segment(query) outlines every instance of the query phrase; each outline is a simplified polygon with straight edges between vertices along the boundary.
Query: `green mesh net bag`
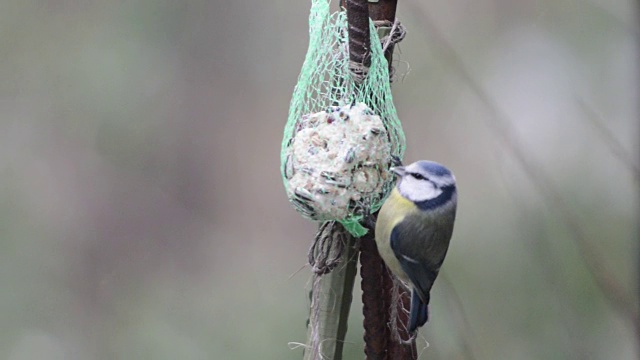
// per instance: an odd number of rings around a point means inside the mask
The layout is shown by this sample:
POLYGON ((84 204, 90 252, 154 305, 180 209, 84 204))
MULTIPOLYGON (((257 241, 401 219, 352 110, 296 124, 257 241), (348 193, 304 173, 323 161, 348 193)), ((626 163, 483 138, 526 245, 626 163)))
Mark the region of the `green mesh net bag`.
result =
POLYGON ((404 153, 405 139, 393 102, 389 81, 388 67, 375 26, 370 20, 371 62, 367 76, 359 80, 351 75, 349 68, 349 56, 346 13, 342 11, 330 13, 330 0, 313 0, 309 19, 310 31, 310 44, 291 102, 281 150, 281 172, 288 197, 293 206, 305 217, 317 221, 340 221, 352 235, 359 237, 368 232, 360 223, 364 216, 376 212, 393 187, 395 178, 388 172, 394 158, 401 159, 404 153))

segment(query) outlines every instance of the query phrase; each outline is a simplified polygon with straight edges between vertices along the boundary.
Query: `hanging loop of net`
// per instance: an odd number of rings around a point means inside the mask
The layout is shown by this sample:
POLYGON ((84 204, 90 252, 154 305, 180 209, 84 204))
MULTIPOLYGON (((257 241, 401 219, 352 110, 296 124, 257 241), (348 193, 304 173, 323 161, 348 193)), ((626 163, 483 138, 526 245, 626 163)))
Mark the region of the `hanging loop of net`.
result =
POLYGON ((404 39, 406 35, 406 29, 402 23, 396 18, 394 22, 386 20, 378 20, 373 22, 376 28, 379 29, 378 33, 382 47, 383 52, 386 52, 389 47, 394 45, 398 43, 404 39))
MULTIPOLYGON (((405 137, 394 105, 389 82, 389 69, 375 24, 367 18, 370 41, 368 48, 368 70, 363 69, 367 64, 356 66, 361 75, 351 76, 354 66, 349 57, 348 26, 345 11, 330 12, 330 0, 313 0, 309 21, 309 47, 291 101, 281 149, 281 173, 289 200, 297 211, 307 218, 318 221, 339 221, 353 236, 360 237, 368 231, 361 223, 363 218, 377 211, 394 186, 395 178, 389 171, 393 158, 402 158, 405 150, 405 137)), ((403 36, 395 29, 384 41, 390 44, 403 36)), ((402 29, 399 23, 394 28, 402 29)))
MULTIPOLYGON (((393 49, 395 45, 402 41, 406 35, 406 29, 397 17, 393 22, 386 20, 377 20, 373 22, 378 32, 383 52, 386 54, 389 49, 393 49)), ((392 84, 396 79, 396 69, 393 65, 388 68, 390 72, 389 76, 389 80, 392 84)))

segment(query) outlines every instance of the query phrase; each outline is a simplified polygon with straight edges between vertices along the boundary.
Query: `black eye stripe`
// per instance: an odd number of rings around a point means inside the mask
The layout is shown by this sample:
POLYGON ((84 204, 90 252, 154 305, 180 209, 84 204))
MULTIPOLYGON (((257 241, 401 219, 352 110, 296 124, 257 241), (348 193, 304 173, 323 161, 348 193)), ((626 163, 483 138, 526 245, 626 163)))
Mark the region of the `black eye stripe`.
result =
POLYGON ((426 179, 422 174, 418 173, 410 173, 411 176, 418 180, 424 180, 426 179))

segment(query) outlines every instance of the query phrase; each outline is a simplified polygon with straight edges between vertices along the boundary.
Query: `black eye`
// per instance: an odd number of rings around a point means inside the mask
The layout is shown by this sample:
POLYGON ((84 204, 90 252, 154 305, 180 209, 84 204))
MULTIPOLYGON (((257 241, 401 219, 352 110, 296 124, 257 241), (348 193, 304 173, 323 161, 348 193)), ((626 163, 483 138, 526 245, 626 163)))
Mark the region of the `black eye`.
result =
POLYGON ((410 175, 416 179, 419 180, 424 180, 425 178, 422 174, 418 173, 411 173, 410 175))

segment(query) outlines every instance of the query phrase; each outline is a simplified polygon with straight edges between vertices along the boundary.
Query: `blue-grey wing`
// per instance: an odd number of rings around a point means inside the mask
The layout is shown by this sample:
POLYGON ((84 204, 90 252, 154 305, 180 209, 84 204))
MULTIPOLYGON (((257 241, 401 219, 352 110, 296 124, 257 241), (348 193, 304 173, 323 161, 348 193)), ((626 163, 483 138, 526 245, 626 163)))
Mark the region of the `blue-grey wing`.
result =
POLYGON ((411 281, 417 294, 425 304, 429 304, 429 294, 446 254, 453 229, 453 222, 425 224, 421 219, 412 219, 408 218, 396 225, 392 231, 390 239, 390 245, 403 270, 411 281))

